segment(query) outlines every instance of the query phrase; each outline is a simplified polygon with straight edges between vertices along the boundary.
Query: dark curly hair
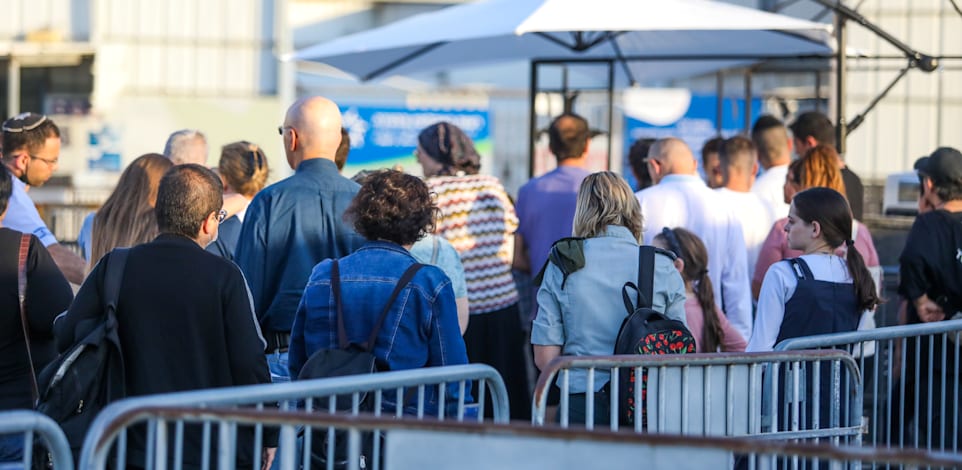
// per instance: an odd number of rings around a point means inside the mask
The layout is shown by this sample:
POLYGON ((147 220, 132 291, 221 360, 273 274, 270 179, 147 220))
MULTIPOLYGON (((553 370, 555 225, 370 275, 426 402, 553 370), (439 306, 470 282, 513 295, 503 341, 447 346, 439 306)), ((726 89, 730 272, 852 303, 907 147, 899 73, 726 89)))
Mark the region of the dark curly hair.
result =
POLYGON ((344 215, 345 220, 352 222, 356 231, 369 240, 383 240, 402 245, 410 245, 434 230, 435 221, 438 215, 438 208, 427 185, 420 178, 393 170, 382 170, 366 176, 359 191, 344 215))

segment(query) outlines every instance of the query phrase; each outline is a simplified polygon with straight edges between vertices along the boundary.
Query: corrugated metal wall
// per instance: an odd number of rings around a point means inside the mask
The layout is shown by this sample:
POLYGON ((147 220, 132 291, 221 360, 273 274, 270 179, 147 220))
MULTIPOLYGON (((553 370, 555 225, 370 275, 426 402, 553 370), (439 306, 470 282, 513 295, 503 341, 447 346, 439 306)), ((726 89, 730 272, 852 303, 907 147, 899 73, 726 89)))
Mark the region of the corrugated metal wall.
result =
MULTIPOLYGON (((865 123, 849 137, 847 161, 862 175, 881 178, 890 173, 910 170, 915 159, 941 146, 962 147, 962 60, 943 61, 943 68, 931 74, 913 70, 903 79, 867 118, 865 123)), ((860 11, 872 21, 915 49, 928 54, 962 56, 962 17, 955 12, 948 0, 873 0, 864 4, 860 11)), ((851 60, 847 101, 849 118, 862 111, 868 104, 897 74, 897 68, 905 64, 905 60, 869 61, 851 60)), ((850 24, 850 46, 885 55, 899 55, 894 48, 856 24, 850 24)))
POLYGON ((126 91, 141 94, 224 96, 245 96, 277 93, 277 62, 274 55, 275 0, 96 0, 96 38, 102 54, 120 54, 112 70, 98 70, 102 74, 116 73, 124 75, 123 86, 126 91))
POLYGON ((88 41, 90 36, 90 5, 92 0, 3 0, 0 16, 0 40, 23 40, 28 33, 44 30, 51 30, 59 32, 65 40, 70 40, 80 42, 88 41))

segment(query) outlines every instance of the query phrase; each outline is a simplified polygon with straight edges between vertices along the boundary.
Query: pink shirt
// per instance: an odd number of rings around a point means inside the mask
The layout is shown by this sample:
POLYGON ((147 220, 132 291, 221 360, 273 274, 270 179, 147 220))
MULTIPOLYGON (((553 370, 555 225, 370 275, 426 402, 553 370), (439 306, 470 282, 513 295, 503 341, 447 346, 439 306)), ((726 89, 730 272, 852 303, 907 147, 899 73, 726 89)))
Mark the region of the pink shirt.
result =
MULTIPOLYGON (((776 221, 762 246, 755 269, 752 281, 760 284, 770 266, 780 260, 794 258, 802 255, 801 251, 790 249, 788 245, 787 234, 784 229, 788 219, 783 218, 776 221)), ((875 267, 881 265, 870 233, 867 227, 860 222, 856 221, 857 227, 857 232, 854 243, 856 249, 863 258, 867 267, 875 267)), ((845 249, 841 248, 836 253, 844 258, 845 249)))
MULTIPOLYGON (((689 330, 695 338, 697 353, 706 352, 716 352, 714 351, 705 351, 702 347, 702 339, 704 332, 704 316, 703 309, 695 296, 686 299, 685 306, 686 318, 689 330)), ((726 316, 716 307, 715 313, 720 321, 724 336, 721 346, 721 352, 743 352, 747 346, 747 342, 737 330, 731 326, 726 316)))

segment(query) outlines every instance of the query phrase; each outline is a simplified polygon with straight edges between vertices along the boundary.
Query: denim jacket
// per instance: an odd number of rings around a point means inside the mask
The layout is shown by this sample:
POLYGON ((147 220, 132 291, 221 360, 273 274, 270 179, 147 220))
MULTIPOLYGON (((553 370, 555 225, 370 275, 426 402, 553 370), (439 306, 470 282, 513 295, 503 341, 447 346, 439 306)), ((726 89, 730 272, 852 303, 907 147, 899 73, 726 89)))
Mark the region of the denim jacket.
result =
MULTIPOLYGON (((638 282, 638 244, 627 227, 610 225, 604 234, 584 240, 585 266, 570 275, 562 288, 563 272, 551 262, 546 265, 543 282, 537 294, 538 312, 532 325, 531 343, 535 345, 556 345, 562 347, 562 354, 572 356, 609 355, 613 353, 614 344, 621 325, 627 315, 622 296, 622 288, 627 281, 638 282)), ((686 323, 684 282, 668 256, 657 254, 655 260, 652 308, 665 314, 668 318, 686 323)), ((570 376, 570 390, 574 393, 584 393, 588 389, 585 370, 572 370, 570 376)), ((609 379, 609 372, 597 371, 594 388, 599 391, 609 379)))
MULTIPOLYGON (((425 264, 401 292, 391 308, 377 338, 374 350, 375 357, 395 371, 425 367, 468 364, 464 342, 460 333, 454 294, 450 280, 439 268, 425 264)), ((354 253, 339 260, 342 307, 348 341, 359 344, 365 342, 391 293, 404 271, 416 261, 404 247, 388 242, 370 241, 354 253)), ((307 359, 317 350, 338 348, 336 314, 331 287, 331 260, 325 260, 314 267, 295 315, 289 353, 289 365, 292 378, 296 378, 307 359)))

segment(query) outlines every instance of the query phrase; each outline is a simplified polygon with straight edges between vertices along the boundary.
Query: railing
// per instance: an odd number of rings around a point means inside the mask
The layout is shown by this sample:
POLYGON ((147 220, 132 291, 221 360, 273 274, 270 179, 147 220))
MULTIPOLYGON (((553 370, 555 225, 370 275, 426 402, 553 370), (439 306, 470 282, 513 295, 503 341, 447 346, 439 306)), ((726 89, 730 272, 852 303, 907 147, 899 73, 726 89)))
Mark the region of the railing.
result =
MULTIPOLYGON (((581 395, 570 392, 572 371, 586 374, 584 420, 577 423, 591 430, 597 425, 616 431, 626 423, 614 413, 606 413, 605 406, 616 411, 620 404, 617 380, 601 388, 601 382, 631 369, 637 379, 648 373, 645 386, 634 386, 634 409, 633 430, 637 432, 723 436, 750 436, 778 439, 829 439, 834 443, 859 443, 861 434, 861 377, 852 356, 842 351, 802 351, 801 352, 602 356, 594 357, 562 357, 553 361, 540 376, 533 399, 533 423, 543 426, 548 419, 548 393, 557 381, 560 390, 559 423, 564 428, 572 425, 572 396, 581 401, 581 395)), ((574 409, 579 419, 582 409, 574 409)))
POLYGON ((859 366, 864 375, 865 419, 868 431, 866 441, 873 445, 958 452, 962 447, 959 424, 960 420, 959 360, 962 335, 962 319, 882 328, 872 330, 794 338, 779 343, 775 348, 782 351, 827 348, 851 351, 874 350, 874 354, 857 357, 859 366))
MULTIPOLYGON (((24 439, 23 455, 17 468, 33 468, 36 464, 35 459, 40 459, 51 465, 54 470, 71 470, 73 466, 73 459, 68 442, 63 432, 57 424, 48 417, 38 412, 23 410, 0 412, 0 435, 22 435, 24 439), (40 435, 46 455, 34 455, 35 434, 40 435)), ((0 462, 0 468, 6 464, 10 464, 14 462, 0 462)))
MULTIPOLYGON (((211 440, 216 440, 219 453, 231 448, 228 455, 243 454, 254 462, 260 462, 265 447, 272 447, 275 429, 266 429, 259 425, 249 429, 212 429, 208 423, 199 428, 186 426, 183 422, 174 423, 171 428, 150 426, 131 435, 135 442, 134 452, 128 452, 128 437, 126 431, 117 435, 113 422, 121 415, 146 407, 244 408, 256 410, 282 409, 291 410, 300 409, 319 414, 359 414, 367 407, 375 416, 412 416, 418 419, 469 421, 482 422, 490 404, 490 414, 494 422, 508 422, 510 413, 506 389, 500 376, 492 367, 477 364, 428 368, 285 383, 216 389, 129 398, 112 404, 102 411, 91 426, 79 460, 79 468, 104 468, 109 450, 115 450, 117 467, 122 468, 132 461, 137 465, 154 461, 160 456, 153 454, 153 442, 175 442, 183 452, 185 443, 189 451, 200 450, 200 461, 210 461, 211 440), (475 404, 468 403, 469 394, 474 394, 475 404), (449 404, 449 396, 455 397, 449 404)), ((301 453, 294 448, 281 447, 279 453, 284 457, 301 453)), ((311 448, 311 430, 307 429, 303 434, 304 448, 311 448)), ((309 464, 310 452, 303 452, 304 465, 309 464)), ((328 440, 333 442, 333 433, 327 433, 328 440)), ((178 454, 175 459, 180 460, 185 456, 178 454)))
MULTIPOLYGON (((515 424, 487 424, 395 419, 369 416, 326 415, 299 411, 288 412, 273 410, 143 407, 130 408, 112 416, 99 440, 95 464, 84 468, 98 470, 105 468, 106 455, 104 443, 115 439, 125 430, 136 426, 163 427, 174 423, 207 424, 226 430, 257 426, 280 429, 280 446, 294 446, 299 428, 337 429, 346 436, 348 453, 343 468, 358 470, 363 462, 375 469, 434 469, 485 470, 493 468, 681 468, 689 469, 772 468, 781 463, 782 468, 839 468, 858 469, 865 465, 941 468, 962 468, 961 455, 782 442, 769 440, 621 433, 604 430, 589 431, 556 427, 539 428, 515 424), (364 459, 365 442, 372 441, 384 451, 371 461, 364 459)), ((160 439, 150 441, 155 459, 147 468, 179 468, 178 447, 160 439)), ((236 468, 230 449, 220 448, 215 465, 220 469, 236 468)), ((275 462, 275 469, 290 470, 297 468, 296 456, 288 455, 275 462)))

